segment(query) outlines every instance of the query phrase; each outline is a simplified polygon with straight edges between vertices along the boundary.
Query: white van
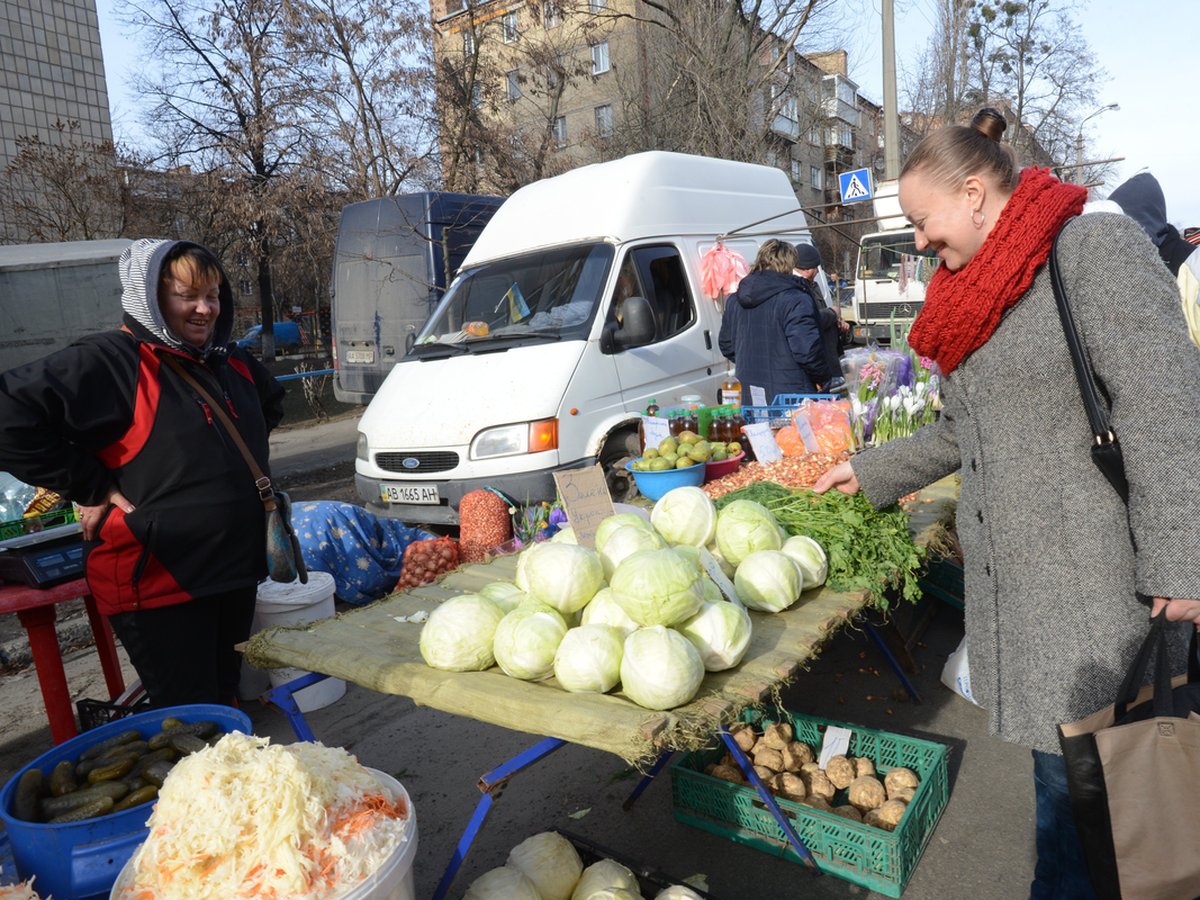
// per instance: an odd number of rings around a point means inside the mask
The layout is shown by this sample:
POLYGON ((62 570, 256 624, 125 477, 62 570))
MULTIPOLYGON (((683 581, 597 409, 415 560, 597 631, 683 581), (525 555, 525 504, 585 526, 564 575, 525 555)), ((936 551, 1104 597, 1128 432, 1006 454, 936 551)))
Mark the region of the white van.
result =
POLYGON ((493 488, 520 504, 555 498, 553 471, 602 463, 614 498, 627 499, 636 491, 622 464, 638 453, 637 418, 653 398, 664 411, 692 393, 713 404, 728 367, 717 346, 722 307, 701 292, 701 261, 718 236, 743 227, 754 236, 734 236, 723 242, 752 263, 760 243, 770 237, 808 241, 805 221, 785 173, 775 168, 675 153, 649 152, 580 168, 521 188, 494 214, 465 259, 459 273, 407 355, 391 371, 361 419, 356 468, 357 492, 377 512, 421 523, 457 523, 457 503, 471 489, 493 488))

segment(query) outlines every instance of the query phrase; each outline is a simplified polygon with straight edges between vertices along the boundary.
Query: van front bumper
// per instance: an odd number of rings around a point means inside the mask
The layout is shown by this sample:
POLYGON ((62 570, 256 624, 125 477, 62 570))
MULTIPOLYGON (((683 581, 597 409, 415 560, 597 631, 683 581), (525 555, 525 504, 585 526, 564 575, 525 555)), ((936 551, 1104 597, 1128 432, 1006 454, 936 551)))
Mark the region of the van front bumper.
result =
POLYGON ((498 491, 519 505, 543 502, 553 502, 558 494, 553 472, 592 466, 597 462, 596 457, 589 457, 550 469, 481 478, 440 481, 434 480, 413 481, 397 479, 383 479, 355 474, 356 491, 372 514, 400 519, 409 524, 459 525, 458 506, 463 496, 474 490, 489 488, 498 491), (435 504, 383 502, 382 490, 388 484, 400 486, 436 486, 440 502, 435 504))

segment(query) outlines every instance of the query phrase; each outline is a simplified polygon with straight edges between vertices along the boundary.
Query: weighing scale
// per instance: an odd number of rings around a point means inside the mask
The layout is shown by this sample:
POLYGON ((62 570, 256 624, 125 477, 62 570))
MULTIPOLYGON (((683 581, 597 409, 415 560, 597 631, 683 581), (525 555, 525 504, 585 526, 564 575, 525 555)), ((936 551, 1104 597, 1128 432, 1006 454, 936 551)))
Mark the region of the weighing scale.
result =
POLYGON ((0 541, 0 579, 39 588, 46 588, 79 578, 84 574, 83 546, 80 523, 74 522, 0 541))

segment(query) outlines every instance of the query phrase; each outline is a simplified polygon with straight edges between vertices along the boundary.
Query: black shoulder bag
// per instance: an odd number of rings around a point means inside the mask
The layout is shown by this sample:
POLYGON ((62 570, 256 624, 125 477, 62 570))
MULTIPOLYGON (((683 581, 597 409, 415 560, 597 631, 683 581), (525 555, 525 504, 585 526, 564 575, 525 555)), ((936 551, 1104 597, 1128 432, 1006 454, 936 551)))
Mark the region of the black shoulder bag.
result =
POLYGON ((1083 402, 1094 437, 1091 453, 1092 460, 1124 502, 1128 502, 1129 488, 1124 468, 1122 450, 1109 421, 1108 410, 1098 390, 1090 361, 1073 319, 1059 267, 1057 249, 1061 230, 1053 244, 1049 260, 1051 282, 1063 330, 1070 353, 1083 402))

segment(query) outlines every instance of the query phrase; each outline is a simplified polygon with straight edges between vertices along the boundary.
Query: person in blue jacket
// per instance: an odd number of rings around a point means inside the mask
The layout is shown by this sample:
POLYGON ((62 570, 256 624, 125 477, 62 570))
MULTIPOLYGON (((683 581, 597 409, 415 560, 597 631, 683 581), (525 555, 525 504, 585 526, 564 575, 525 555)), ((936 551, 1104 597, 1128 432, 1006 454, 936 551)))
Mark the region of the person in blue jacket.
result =
POLYGON ((817 303, 807 289, 808 283, 794 276, 793 271, 798 265, 796 247, 784 241, 770 238, 761 245, 750 272, 741 282, 736 292, 726 299, 719 337, 719 347, 723 355, 735 364, 735 373, 743 388, 743 405, 751 405, 751 387, 762 387, 768 404, 781 393, 813 393, 829 374, 819 323, 817 303))

